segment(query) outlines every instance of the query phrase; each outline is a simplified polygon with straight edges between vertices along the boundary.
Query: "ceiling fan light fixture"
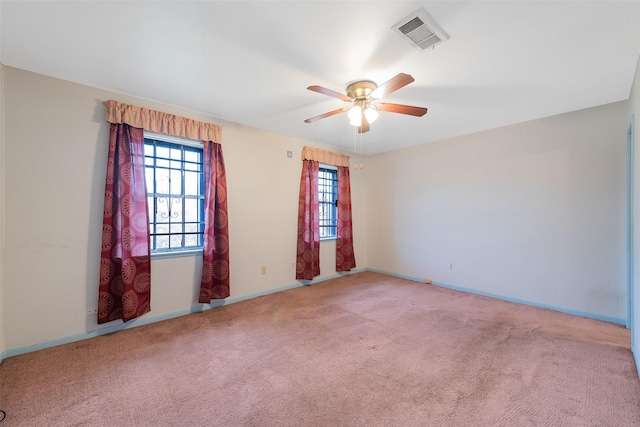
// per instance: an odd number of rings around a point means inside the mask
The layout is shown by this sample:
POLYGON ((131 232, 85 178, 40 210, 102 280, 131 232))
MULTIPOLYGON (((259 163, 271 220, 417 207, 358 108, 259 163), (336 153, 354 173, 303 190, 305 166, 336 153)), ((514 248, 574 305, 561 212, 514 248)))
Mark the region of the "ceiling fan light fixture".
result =
POLYGON ((358 118, 356 119, 351 119, 350 121, 350 125, 357 127, 360 127, 362 124, 362 116, 358 116, 358 118))
POLYGON ((355 105, 348 110, 348 116, 350 120, 350 124, 357 127, 361 126, 362 120, 362 110, 360 106, 356 105, 355 105))
POLYGON ((376 107, 372 105, 367 106, 367 107, 364 112, 365 117, 369 123, 373 123, 379 116, 379 114, 376 107))

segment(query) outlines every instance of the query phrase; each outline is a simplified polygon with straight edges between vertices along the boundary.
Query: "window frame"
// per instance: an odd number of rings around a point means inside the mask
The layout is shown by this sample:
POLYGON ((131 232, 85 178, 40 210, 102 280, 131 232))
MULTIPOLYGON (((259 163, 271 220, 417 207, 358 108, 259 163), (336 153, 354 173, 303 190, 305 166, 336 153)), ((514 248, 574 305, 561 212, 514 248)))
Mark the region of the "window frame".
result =
MULTIPOLYGON (((204 180, 203 171, 204 155, 202 142, 173 136, 144 131, 145 147, 148 145, 147 140, 154 140, 157 148, 158 144, 170 148, 180 148, 181 154, 180 160, 168 160, 180 162, 180 168, 162 167, 171 170, 179 170, 181 174, 181 191, 179 195, 171 193, 171 186, 168 193, 151 192, 156 190, 155 176, 157 165, 157 155, 154 150, 153 157, 149 157, 145 149, 145 177, 148 185, 147 172, 148 168, 147 159, 153 158, 154 184, 154 189, 147 188, 147 200, 153 199, 155 201, 159 196, 177 196, 181 201, 182 209, 184 214, 184 201, 188 199, 198 199, 196 221, 185 221, 185 214, 181 215, 181 221, 173 224, 181 224, 181 232, 172 235, 182 235, 181 247, 157 249, 154 240, 158 223, 151 213, 155 211, 155 204, 148 207, 149 217, 150 253, 152 258, 163 258, 189 256, 202 253, 204 238, 204 180), (199 179, 197 196, 185 194, 185 170, 185 163, 190 163, 185 161, 185 148, 189 151, 199 152, 200 156, 199 179), (185 224, 198 224, 197 231, 198 237, 196 246, 185 246, 185 224)), ((170 242, 172 234, 169 228, 168 236, 170 242)), ((171 224, 170 220, 167 224, 171 224)))
POLYGON ((319 205, 319 232, 321 241, 334 240, 337 238, 337 220, 339 212, 338 211, 338 179, 337 168, 336 166, 320 163, 318 175, 318 186, 317 190, 319 205), (331 184, 331 192, 321 191, 323 184, 322 180, 327 180, 327 178, 322 178, 323 172, 332 174, 330 178, 331 184), (322 214, 323 212, 323 205, 327 206, 330 212, 326 221, 332 222, 328 224, 323 224, 322 214), (331 202, 322 200, 322 194, 328 194, 332 195, 334 200, 331 202), (333 233, 323 236, 323 230, 330 229, 333 233))

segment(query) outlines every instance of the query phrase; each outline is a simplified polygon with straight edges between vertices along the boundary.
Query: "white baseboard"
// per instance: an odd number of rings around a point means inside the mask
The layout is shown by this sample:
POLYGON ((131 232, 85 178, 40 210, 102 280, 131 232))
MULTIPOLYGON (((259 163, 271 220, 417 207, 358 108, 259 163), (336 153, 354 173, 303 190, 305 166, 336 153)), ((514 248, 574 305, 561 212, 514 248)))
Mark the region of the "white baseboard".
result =
MULTIPOLYGON (((626 325, 626 319, 589 312, 571 309, 564 307, 550 305, 533 301, 524 300, 474 289, 451 285, 439 282, 432 281, 431 285, 473 294, 502 300, 536 307, 548 309, 578 316, 585 317, 622 325, 626 325)), ((367 269, 370 271, 405 279, 415 281, 420 283, 424 283, 424 278, 415 277, 398 274, 376 269, 367 269)))

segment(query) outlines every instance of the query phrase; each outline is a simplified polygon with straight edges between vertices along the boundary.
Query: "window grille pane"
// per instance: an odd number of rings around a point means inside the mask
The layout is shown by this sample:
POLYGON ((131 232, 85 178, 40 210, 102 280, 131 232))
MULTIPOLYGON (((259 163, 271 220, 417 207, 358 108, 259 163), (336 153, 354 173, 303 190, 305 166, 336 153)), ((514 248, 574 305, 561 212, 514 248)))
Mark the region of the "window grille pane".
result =
POLYGON ((199 246, 198 241, 198 236, 196 235, 187 235, 189 234, 185 235, 185 247, 195 247, 199 246))
POLYGON ((149 218, 151 222, 151 223, 155 223, 155 206, 154 201, 156 200, 152 197, 148 197, 147 203, 148 205, 149 218))
POLYGON ((185 169, 186 171, 190 171, 201 172, 201 163, 192 163, 186 162, 185 165, 185 169))
POLYGON ((200 153, 195 151, 189 150, 185 150, 185 161, 188 162, 197 163, 201 162, 200 157, 200 153))
POLYGON ((171 194, 174 195, 182 195, 182 175, 180 170, 175 170, 175 169, 170 171, 170 182, 171 194))
POLYGON ((169 155, 170 151, 168 147, 160 145, 156 145, 156 157, 165 159, 169 158, 169 155))
POLYGON ((155 192, 161 194, 169 194, 169 170, 167 169, 156 167, 155 174, 155 192))
POLYGON ((175 249, 183 247, 182 242, 182 235, 180 234, 172 234, 170 237, 170 247, 171 249, 175 249))
POLYGON ((155 237, 156 242, 155 249, 169 249, 169 236, 167 235, 159 235, 155 237))
POLYGON ((172 224, 171 226, 170 247, 173 248, 179 248, 183 246, 183 243, 182 224, 172 224))
POLYGON ((196 196, 200 193, 199 188, 199 183, 201 174, 197 172, 185 172, 185 195, 196 196))
POLYGON ((199 211, 198 207, 199 201, 196 199, 185 199, 185 216, 184 220, 188 222, 198 222, 198 215, 199 211))
MULTIPOLYGON (((154 193, 155 191, 154 178, 154 168, 152 167, 146 167, 145 170, 145 175, 147 190, 148 193, 154 193)), ((153 164, 153 159, 151 159, 151 164, 153 164)))

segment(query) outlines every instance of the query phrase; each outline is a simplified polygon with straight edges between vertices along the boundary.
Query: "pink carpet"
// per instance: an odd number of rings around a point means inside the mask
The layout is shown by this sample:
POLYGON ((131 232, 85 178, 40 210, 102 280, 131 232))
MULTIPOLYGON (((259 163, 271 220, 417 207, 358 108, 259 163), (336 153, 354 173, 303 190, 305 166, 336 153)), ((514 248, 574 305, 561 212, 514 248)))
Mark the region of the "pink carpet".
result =
POLYGON ((640 383, 629 347, 630 332, 622 326, 443 289, 370 272, 364 272, 187 316, 7 359, 0 365, 0 408, 8 413, 3 426, 640 426, 640 383))

